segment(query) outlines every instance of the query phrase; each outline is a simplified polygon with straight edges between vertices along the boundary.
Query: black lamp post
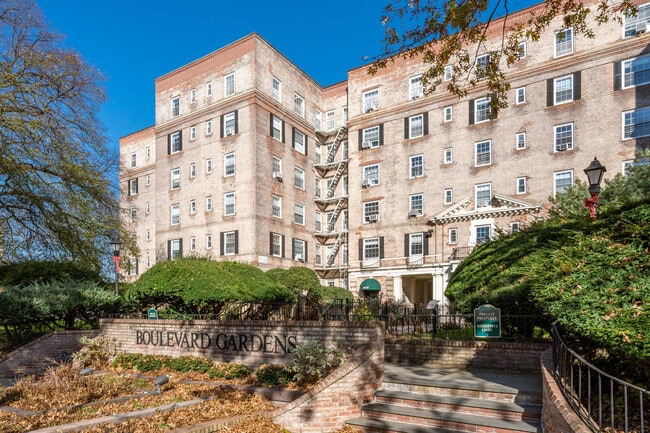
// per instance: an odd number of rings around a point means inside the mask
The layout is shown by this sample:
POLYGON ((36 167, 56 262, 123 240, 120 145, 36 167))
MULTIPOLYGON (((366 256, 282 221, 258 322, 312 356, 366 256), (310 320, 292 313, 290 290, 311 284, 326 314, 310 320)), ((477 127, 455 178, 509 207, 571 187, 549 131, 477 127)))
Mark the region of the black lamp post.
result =
POLYGON ((111 242, 113 253, 112 258, 115 264, 115 290, 116 296, 119 296, 119 284, 120 268, 119 264, 121 259, 120 253, 121 243, 118 239, 111 242))
POLYGON ((590 209, 590 216, 592 219, 596 218, 598 202, 598 197, 600 190, 600 186, 603 176, 606 171, 606 167, 601 164, 596 157, 584 171, 588 178, 590 198, 584 198, 584 207, 590 209))

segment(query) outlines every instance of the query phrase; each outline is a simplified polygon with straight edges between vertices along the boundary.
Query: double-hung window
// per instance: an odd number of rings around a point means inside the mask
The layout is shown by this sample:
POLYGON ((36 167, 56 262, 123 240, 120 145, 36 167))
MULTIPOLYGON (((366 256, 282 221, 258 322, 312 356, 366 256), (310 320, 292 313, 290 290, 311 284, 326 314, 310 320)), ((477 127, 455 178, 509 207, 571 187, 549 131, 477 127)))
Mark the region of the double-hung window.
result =
POLYGON ((554 79, 554 105, 556 105, 573 101, 573 75, 566 76, 554 79))
POLYGON ((367 223, 375 222, 379 221, 379 202, 377 201, 370 202, 364 203, 364 222, 367 223))
POLYGON ((206 212, 208 212, 212 211, 213 205, 213 201, 211 196, 207 196, 205 202, 205 208, 206 212))
POLYGON ((296 203, 294 206, 294 222, 300 225, 305 225, 305 206, 301 204, 296 203))
POLYGON ((233 95, 235 92, 235 77, 234 73, 233 73, 226 75, 224 78, 224 95, 227 96, 233 95))
POLYGON ((282 178, 282 161, 279 157, 273 156, 272 162, 273 176, 276 177, 282 178))
POLYGON ((491 141, 489 140, 479 142, 475 143, 475 166, 480 166, 487 165, 491 164, 491 141))
POLYGON ((453 117, 453 107, 451 106, 448 106, 444 107, 444 113, 443 120, 444 122, 448 122, 452 121, 453 117))
POLYGON ((281 102, 281 82, 277 78, 273 77, 272 82, 272 94, 273 98, 279 102, 281 102))
POLYGON ((443 80, 446 82, 449 81, 451 81, 453 77, 453 66, 451 65, 446 65, 444 68, 443 80))
POLYGON ((180 172, 180 168, 174 168, 176 169, 172 169, 170 174, 171 180, 171 184, 170 186, 171 190, 176 190, 180 188, 180 176, 181 176, 180 172))
POLYGON ((516 149, 518 150, 522 150, 526 148, 526 132, 516 133, 516 149))
POLYGON ((213 170, 213 164, 212 159, 207 159, 206 162, 206 174, 211 174, 213 170))
POLYGON ((408 134, 406 138, 416 138, 425 135, 425 117, 422 113, 418 115, 414 116, 408 118, 408 134))
POLYGON ((305 101, 303 97, 297 93, 295 93, 294 96, 294 111, 299 115, 304 118, 305 116, 305 101))
POLYGON ((307 140, 306 135, 302 132, 294 128, 293 131, 293 148, 297 151, 303 154, 306 154, 306 144, 307 140))
POLYGON ((650 136, 650 107, 645 107, 634 110, 623 112, 623 139, 631 139, 650 136))
POLYGON ((558 125, 554 127, 555 152, 565 151, 573 149, 573 123, 568 123, 566 124, 558 125))
POLYGON ((192 126, 191 128, 190 126, 190 140, 195 140, 196 138, 196 126, 192 126))
POLYGON ((190 178, 195 178, 196 176, 196 165, 195 163, 191 163, 190 166, 190 178))
POLYGON ((453 148, 445 148, 444 151, 444 163, 447 164, 451 164, 453 161, 453 148))
POLYGON ((135 179, 131 179, 128 181, 129 191, 129 195, 137 195, 138 193, 138 180, 136 177, 135 179))
POLYGON ((456 228, 450 228, 448 232, 448 243, 451 244, 457 244, 458 240, 458 229, 456 228))
POLYGON ((195 103, 196 101, 196 89, 191 89, 190 94, 190 101, 191 103, 195 103))
POLYGON ((335 110, 331 110, 326 112, 326 130, 329 131, 333 130, 335 127, 335 110))
POLYGON ((295 167, 294 170, 294 186, 299 189, 304 190, 305 188, 305 171, 299 167, 295 167))
POLYGON ((213 235, 209 234, 207 235, 206 236, 206 249, 209 250, 213 248, 212 236, 213 235))
POLYGON ((179 116, 180 112, 180 97, 173 97, 171 101, 171 117, 175 117, 179 116))
POLYGON ((224 114, 222 120, 223 124, 222 125, 222 136, 229 136, 233 135, 237 133, 237 113, 238 112, 235 111, 224 114))
POLYGON ((234 215, 235 213, 235 193, 231 192, 229 193, 224 194, 224 214, 225 216, 234 215))
POLYGON ((270 247, 271 251, 271 255, 277 257, 282 257, 283 255, 283 237, 281 234, 275 233, 272 232, 270 238, 271 236, 271 245, 270 247))
POLYGON ((182 240, 180 239, 174 239, 169 241, 168 242, 168 251, 169 259, 174 260, 178 259, 182 257, 182 240))
POLYGON ((235 155, 234 153, 230 153, 225 155, 224 156, 224 177, 231 176, 235 174, 235 155))
POLYGON ((477 208, 483 207, 487 207, 491 205, 491 183, 480 184, 475 186, 475 199, 477 208))
POLYGON ((568 28, 559 31, 555 33, 555 43, 554 48, 555 58, 559 57, 574 53, 573 52, 573 32, 572 28, 568 28))
POLYGON ((230 231, 222 233, 222 241, 223 255, 232 255, 237 253, 237 239, 238 231, 230 231))
POLYGON ((364 113, 368 113, 379 108, 379 89, 373 89, 375 90, 368 91, 364 93, 362 98, 363 102, 362 111, 364 113))
POLYGON ((453 190, 452 188, 448 188, 444 190, 444 204, 447 205, 452 204, 453 202, 453 190))
POLYGON ((375 148, 381 146, 381 130, 380 125, 379 125, 361 130, 361 149, 371 148, 375 148))
POLYGON ((133 152, 135 153, 131 153, 130 158, 131 163, 130 164, 131 168, 133 168, 137 166, 137 153, 133 152))
POLYGON ((526 177, 518 177, 516 181, 516 190, 517 194, 525 194, 527 190, 526 181, 526 177))
POLYGON ((182 138, 181 131, 177 131, 168 135, 168 154, 173 154, 182 151, 182 138))
POLYGON ((413 211, 414 212, 418 214, 416 215, 422 215, 423 213, 423 194, 419 193, 418 194, 414 194, 410 195, 409 200, 409 211, 413 211))
POLYGON ((375 185, 379 185, 380 179, 379 164, 372 165, 366 166, 363 168, 363 178, 364 184, 368 186, 375 185))
POLYGON ((381 238, 377 237, 375 238, 363 239, 362 244, 362 252, 363 256, 362 258, 364 267, 378 267, 380 262, 382 252, 381 251, 381 238))
POLYGON ((284 137, 283 130, 284 128, 283 121, 279 118, 273 115, 271 115, 271 134, 273 138, 280 141, 284 141, 284 137))
POLYGON ((212 133, 212 120, 208 120, 206 123, 206 129, 205 131, 206 135, 211 135, 212 133))
POLYGON ((299 239, 293 238, 292 241, 293 259, 298 261, 302 261, 302 262, 306 261, 306 241, 299 239))
POLYGON ((476 57, 475 67, 476 71, 475 74, 478 79, 482 79, 486 77, 489 69, 490 63, 490 54, 484 54, 476 57))
POLYGON ((623 17, 623 38, 632 37, 647 32, 649 27, 648 23, 650 20, 650 2, 642 5, 637 6, 637 12, 635 16, 623 17))
POLYGON ((632 59, 626 60, 621 63, 622 75, 622 87, 626 88, 643 85, 644 84, 650 83, 650 56, 646 55, 632 59))
POLYGON ((490 240, 491 236, 491 226, 489 225, 482 225, 480 226, 476 226, 476 244, 479 245, 485 243, 490 240))
POLYGON ((487 121, 491 119, 491 97, 485 97, 483 98, 479 98, 474 100, 474 113, 475 117, 474 119, 474 123, 479 123, 487 121))
POLYGON ((516 104, 522 104, 526 102, 526 89, 525 87, 521 87, 516 89, 516 104))
POLYGON ((180 205, 178 204, 173 204, 171 205, 170 214, 171 216, 170 221, 171 225, 176 225, 180 224, 180 205))
POLYGON ((208 82, 207 84, 206 82, 206 96, 210 97, 211 95, 212 97, 212 82, 208 82))
POLYGON ((409 249, 408 251, 410 257, 422 257, 424 254, 424 235, 425 234, 421 233, 408 234, 409 249))
POLYGON ((282 200, 281 196, 273 195, 272 200, 272 215, 277 218, 281 218, 282 216, 282 200))
POLYGON ((409 97, 413 100, 423 96, 422 76, 418 75, 410 78, 409 83, 409 97))
POLYGON ((190 201, 190 215, 192 215, 196 214, 196 201, 197 200, 193 199, 191 200, 190 201))
POLYGON ((573 170, 565 170, 567 171, 554 172, 554 195, 566 192, 567 189, 573 185, 573 170))
POLYGON ((423 155, 416 155, 410 157, 410 169, 409 178, 415 178, 421 177, 424 175, 423 170, 423 155))

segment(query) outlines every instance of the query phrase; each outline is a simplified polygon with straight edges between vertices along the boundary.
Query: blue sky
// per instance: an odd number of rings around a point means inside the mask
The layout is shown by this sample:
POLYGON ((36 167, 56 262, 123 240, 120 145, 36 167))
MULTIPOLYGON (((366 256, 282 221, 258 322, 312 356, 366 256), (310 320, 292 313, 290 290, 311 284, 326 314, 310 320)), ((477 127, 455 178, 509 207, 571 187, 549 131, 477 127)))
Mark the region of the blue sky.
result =
POLYGON ((362 57, 381 54, 384 29, 380 22, 384 5, 390 0, 331 0, 319 3, 307 1, 262 1, 186 0, 182 1, 152 0, 36 0, 51 28, 66 36, 65 45, 74 49, 106 76, 107 101, 99 112, 112 148, 117 149, 119 138, 152 125, 154 121, 154 79, 253 32, 258 33, 320 84, 325 86, 345 80, 347 71, 364 64, 362 57))

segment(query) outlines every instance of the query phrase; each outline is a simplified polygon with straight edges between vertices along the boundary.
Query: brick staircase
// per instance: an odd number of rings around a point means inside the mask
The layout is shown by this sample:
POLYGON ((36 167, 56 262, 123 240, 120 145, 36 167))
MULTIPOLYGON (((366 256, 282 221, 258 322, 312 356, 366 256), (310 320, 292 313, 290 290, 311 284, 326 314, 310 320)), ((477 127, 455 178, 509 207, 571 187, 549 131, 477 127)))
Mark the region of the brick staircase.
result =
POLYGON ((403 367, 387 364, 381 389, 375 391, 374 402, 362 406, 362 417, 347 420, 346 424, 368 433, 440 433, 463 432, 486 433, 542 433, 541 422, 541 374, 502 374, 484 371, 469 371, 407 366, 403 367))

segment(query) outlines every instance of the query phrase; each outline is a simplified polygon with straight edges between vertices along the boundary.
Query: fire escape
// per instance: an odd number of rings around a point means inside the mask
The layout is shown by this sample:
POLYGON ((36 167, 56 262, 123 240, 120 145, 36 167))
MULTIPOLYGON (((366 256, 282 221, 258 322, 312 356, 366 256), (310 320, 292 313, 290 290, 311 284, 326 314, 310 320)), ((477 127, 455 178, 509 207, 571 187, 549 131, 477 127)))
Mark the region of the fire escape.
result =
POLYGON ((343 247, 347 247, 348 237, 347 217, 348 199, 348 185, 340 181, 347 173, 348 167, 347 128, 343 126, 331 131, 317 133, 322 149, 326 149, 326 153, 320 159, 315 166, 318 175, 326 184, 325 191, 316 190, 315 203, 319 210, 326 215, 325 225, 315 235, 317 241, 325 253, 320 262, 315 269, 321 279, 347 279, 347 251, 343 252, 343 247))

